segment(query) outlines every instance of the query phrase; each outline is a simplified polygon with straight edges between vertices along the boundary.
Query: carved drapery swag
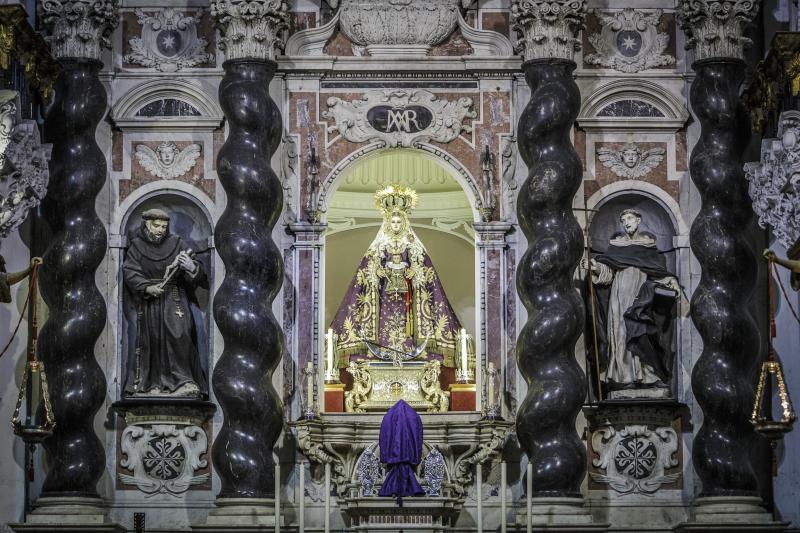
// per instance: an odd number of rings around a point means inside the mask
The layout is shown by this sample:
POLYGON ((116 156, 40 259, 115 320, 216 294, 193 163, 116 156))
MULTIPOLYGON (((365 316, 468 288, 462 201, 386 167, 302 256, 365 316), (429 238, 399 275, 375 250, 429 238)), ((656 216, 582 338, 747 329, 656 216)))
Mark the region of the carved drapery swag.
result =
POLYGON ((289 28, 290 10, 288 3, 283 0, 213 0, 211 4, 211 14, 215 19, 220 32, 219 45, 228 60, 248 58, 275 60, 275 49, 282 49, 284 42, 282 33, 289 28))
POLYGON ((744 29, 752 22, 758 11, 759 1, 752 0, 680 0, 678 7, 678 16, 679 22, 687 37, 686 49, 695 49, 695 60, 720 57, 744 59, 744 49, 753 41, 743 35, 744 29))
POLYGON ((59 58, 71 58, 100 59, 102 48, 111 48, 110 35, 119 23, 118 10, 118 0, 77 0, 73 1, 51 0, 43 0, 39 7, 40 15, 50 34, 45 39, 50 43, 53 55, 59 58))
POLYGON ((581 40, 576 36, 583 26, 586 13, 586 5, 584 0, 514 0, 511 7, 513 27, 520 36, 518 52, 522 52, 525 60, 555 58, 573 60, 575 52, 581 49, 581 40))

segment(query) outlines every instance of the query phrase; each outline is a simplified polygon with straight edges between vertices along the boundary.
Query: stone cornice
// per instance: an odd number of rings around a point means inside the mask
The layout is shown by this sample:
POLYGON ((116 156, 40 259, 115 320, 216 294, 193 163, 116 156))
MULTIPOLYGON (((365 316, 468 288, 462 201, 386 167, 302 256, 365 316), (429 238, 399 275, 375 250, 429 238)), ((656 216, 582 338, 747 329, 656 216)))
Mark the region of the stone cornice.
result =
POLYGON ((43 0, 39 6, 40 17, 50 33, 45 39, 49 42, 54 56, 58 58, 71 58, 100 60, 102 48, 111 48, 110 35, 119 23, 118 8, 119 0, 43 0))
POLYGON ((224 51, 227 60, 248 58, 253 59, 274 60, 276 55, 275 50, 284 48, 283 33, 289 26, 290 8, 286 0, 211 0, 211 13, 215 20, 220 33, 219 46, 224 51))
POLYGON ((581 42, 577 36, 582 28, 587 10, 585 0, 513 0, 511 7, 513 27, 520 37, 517 51, 522 52, 525 60, 558 58, 562 59, 573 60, 575 51, 580 50, 581 42))
POLYGON ((695 50, 695 60, 713 58, 727 58, 744 59, 744 48, 751 44, 752 40, 743 35, 745 29, 755 17, 759 8, 760 0, 679 0, 677 13, 680 25, 687 37, 686 48, 695 50))

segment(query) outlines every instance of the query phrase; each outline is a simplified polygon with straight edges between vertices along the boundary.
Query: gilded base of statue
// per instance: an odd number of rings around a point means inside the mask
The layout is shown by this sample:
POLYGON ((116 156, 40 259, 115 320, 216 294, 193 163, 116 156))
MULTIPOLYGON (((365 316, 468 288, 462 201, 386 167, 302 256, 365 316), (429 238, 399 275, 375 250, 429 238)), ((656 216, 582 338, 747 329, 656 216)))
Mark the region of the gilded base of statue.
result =
POLYGON ((450 404, 450 393, 441 390, 439 379, 442 364, 437 360, 425 362, 412 361, 396 365, 391 362, 362 360, 352 361, 346 370, 354 377, 353 389, 345 392, 345 412, 366 412, 385 411, 394 405, 398 400, 402 399, 416 410, 430 412, 448 412, 450 404))

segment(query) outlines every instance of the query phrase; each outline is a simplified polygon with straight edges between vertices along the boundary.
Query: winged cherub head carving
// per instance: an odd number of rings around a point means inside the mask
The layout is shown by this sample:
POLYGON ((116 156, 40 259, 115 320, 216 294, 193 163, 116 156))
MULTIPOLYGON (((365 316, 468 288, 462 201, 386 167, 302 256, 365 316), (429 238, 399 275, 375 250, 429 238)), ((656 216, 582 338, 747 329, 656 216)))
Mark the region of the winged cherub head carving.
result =
POLYGON ((155 151, 146 145, 142 144, 137 145, 135 155, 142 168, 152 175, 164 179, 175 179, 191 171, 201 154, 200 144, 193 143, 180 150, 173 141, 164 141, 157 147, 155 151))
POLYGON ((644 151, 636 143, 627 143, 619 150, 602 147, 597 149, 598 159, 617 176, 628 179, 635 179, 644 177, 657 167, 663 159, 666 152, 665 148, 654 148, 644 151))

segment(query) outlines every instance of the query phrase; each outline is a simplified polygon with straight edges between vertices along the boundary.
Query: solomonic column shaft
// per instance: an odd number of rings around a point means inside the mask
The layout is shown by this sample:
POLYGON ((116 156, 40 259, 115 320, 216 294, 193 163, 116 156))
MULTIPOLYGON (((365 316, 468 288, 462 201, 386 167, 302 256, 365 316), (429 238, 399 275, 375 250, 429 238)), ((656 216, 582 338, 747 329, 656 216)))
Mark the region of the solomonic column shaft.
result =
POLYGON ((101 47, 109 47, 108 37, 118 21, 115 1, 78 1, 46 1, 40 4, 40 15, 48 30, 52 51, 64 67, 55 84, 55 99, 46 117, 45 138, 53 144, 48 193, 43 202, 43 211, 53 233, 52 241, 46 251, 40 277, 41 293, 49 309, 49 316, 39 336, 38 353, 45 366, 56 423, 54 434, 44 441, 48 469, 41 496, 98 498, 97 483, 105 467, 105 448, 94 431, 95 417, 106 394, 106 379, 95 357, 95 345, 106 324, 106 305, 95 283, 95 273, 107 250, 106 231, 95 210, 95 201, 107 178, 106 158, 95 140, 96 127, 106 112, 106 92, 99 79, 101 47))
POLYGON ((759 335, 748 305, 756 279, 757 265, 745 234, 752 215, 743 168, 743 155, 750 138, 749 116, 739 97, 739 88, 744 79, 743 46, 748 40, 742 36, 742 25, 756 15, 757 5, 752 2, 733 2, 747 7, 724 14, 723 2, 693 1, 680 4, 683 26, 695 51, 693 67, 697 74, 690 93, 692 108, 701 125, 701 133, 690 159, 691 177, 700 194, 702 206, 691 228, 691 247, 702 268, 702 278, 692 297, 691 317, 703 341, 703 351, 692 372, 692 390, 703 412, 703 423, 693 443, 693 462, 702 483, 702 496, 755 495, 756 479, 749 462, 749 447, 754 433, 749 420, 753 398, 752 374, 759 348, 759 335))
MULTIPOLYGON (((749 458, 755 432, 749 421, 754 395, 754 370, 759 354, 759 332, 750 310, 753 288, 756 284, 757 264, 746 234, 752 215, 742 160, 751 135, 749 117, 738 93, 746 72, 742 49, 751 41, 742 35, 744 28, 756 15, 759 3, 749 0, 724 1, 702 0, 681 0, 678 13, 690 48, 694 48, 696 78, 691 87, 690 102, 701 127, 700 137, 691 155, 689 171, 701 197, 701 208, 691 227, 690 242, 703 274, 691 300, 691 317, 703 342, 703 350, 692 371, 692 388, 694 396, 703 413, 703 421, 691 447, 693 463, 702 484, 700 496, 695 502, 694 518, 698 522, 736 522, 743 528, 749 521, 762 522, 770 518, 758 505, 757 481, 749 458)), ((757 525, 754 530, 766 531, 766 525, 757 525)))
MULTIPOLYGON (((284 343, 282 331, 271 310, 271 304, 281 285, 283 270, 281 253, 270 235, 282 209, 283 189, 279 179, 270 167, 270 160, 281 140, 282 124, 279 109, 269 95, 269 85, 275 72, 274 51, 280 35, 287 26, 289 6, 282 0, 217 1, 211 7, 222 36, 220 43, 226 53, 225 72, 219 91, 219 99, 229 125, 229 135, 218 156, 218 174, 227 196, 227 206, 215 229, 215 241, 225 266, 225 277, 214 299, 214 316, 226 346, 213 371, 213 390, 224 415, 224 421, 214 442, 212 453, 214 467, 221 480, 218 506, 256 505, 272 493, 274 468, 272 450, 283 428, 283 406, 271 383, 271 376, 281 359, 284 343)), ((254 525, 263 524, 261 513, 244 512, 252 518, 254 525)), ((221 523, 228 519, 218 516, 221 523)))
POLYGON ((580 43, 576 36, 586 11, 584 0, 532 1, 514 1, 512 6, 515 28, 520 35, 525 60, 523 67, 532 96, 519 122, 518 135, 520 152, 529 169, 529 176, 519 191, 518 218, 529 246, 519 265, 517 281, 518 293, 528 312, 528 320, 521 332, 517 345, 517 363, 528 384, 528 392, 518 411, 516 421, 518 438, 533 467, 533 497, 544 500, 533 506, 550 514, 549 523, 559 522, 558 514, 573 524, 581 509, 558 509, 569 498, 574 506, 582 505, 580 486, 586 471, 586 451, 574 425, 586 393, 585 376, 575 357, 575 346, 583 328, 584 306, 573 286, 572 277, 582 255, 583 241, 581 230, 572 212, 572 201, 582 181, 582 164, 570 140, 570 132, 579 111, 581 98, 572 74, 576 67, 572 57, 580 43))

